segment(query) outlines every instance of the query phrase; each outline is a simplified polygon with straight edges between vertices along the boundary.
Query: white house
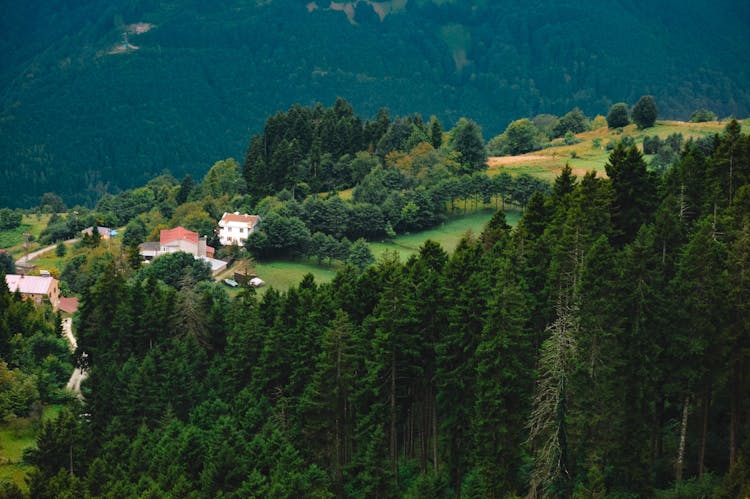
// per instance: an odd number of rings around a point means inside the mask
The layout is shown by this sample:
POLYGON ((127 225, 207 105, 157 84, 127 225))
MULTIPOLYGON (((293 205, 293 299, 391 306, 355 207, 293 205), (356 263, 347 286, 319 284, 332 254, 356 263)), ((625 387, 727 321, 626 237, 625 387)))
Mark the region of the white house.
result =
POLYGON ((233 245, 231 244, 243 245, 249 236, 253 232, 259 221, 259 217, 255 215, 241 214, 239 212, 229 213, 225 212, 219 222, 219 240, 222 245, 233 245))

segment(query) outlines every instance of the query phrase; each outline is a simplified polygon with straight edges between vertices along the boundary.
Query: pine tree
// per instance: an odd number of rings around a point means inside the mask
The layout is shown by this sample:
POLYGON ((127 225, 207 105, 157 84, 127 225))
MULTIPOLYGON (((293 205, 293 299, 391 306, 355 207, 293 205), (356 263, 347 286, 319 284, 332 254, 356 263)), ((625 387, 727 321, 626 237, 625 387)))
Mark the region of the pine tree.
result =
POLYGON ((522 489, 519 472, 525 435, 524 424, 528 416, 530 403, 529 396, 533 386, 532 369, 534 362, 533 335, 526 329, 528 309, 525 295, 518 277, 513 271, 509 260, 504 260, 500 266, 500 275, 489 304, 487 316, 481 338, 475 353, 476 377, 476 393, 472 423, 474 450, 472 464, 486 486, 483 492, 484 497, 502 497, 509 491, 522 489))
MULTIPOLYGON (((738 463, 740 446, 742 437, 742 413, 746 414, 750 407, 750 401, 745 395, 750 392, 750 219, 745 218, 736 233, 735 238, 730 247, 728 260, 729 312, 732 321, 730 325, 728 342, 729 354, 729 377, 728 381, 730 404, 729 443, 728 460, 730 467, 738 463)), ((745 418, 745 430, 747 430, 747 418, 745 418)))
POLYGON ((430 136, 430 143, 436 150, 440 148, 442 144, 442 127, 440 121, 436 118, 431 119, 430 136))
POLYGON ((675 296, 680 303, 682 335, 674 335, 671 341, 676 351, 676 359, 682 368, 675 369, 679 374, 677 381, 683 397, 697 398, 701 404, 701 426, 698 461, 698 476, 703 475, 710 406, 718 380, 716 375, 719 367, 728 364, 729 344, 727 331, 729 312, 725 298, 729 292, 726 269, 726 245, 718 238, 713 223, 706 219, 699 221, 695 232, 680 258, 677 275, 673 283, 675 296))
POLYGON ((622 401, 626 409, 622 421, 613 421, 613 435, 618 451, 612 458, 614 468, 613 485, 635 491, 641 494, 648 494, 652 486, 650 474, 654 453, 651 443, 658 440, 655 412, 652 402, 657 398, 659 384, 663 374, 659 369, 658 356, 666 342, 665 333, 668 314, 665 299, 668 294, 660 264, 660 254, 656 246, 654 226, 644 225, 635 239, 626 249, 623 260, 622 279, 623 332, 619 337, 618 347, 622 350, 622 367, 618 374, 620 386, 624 387, 622 401))
POLYGON ((437 369, 436 373, 438 416, 443 460, 447 466, 451 486, 458 491, 468 466, 471 421, 473 410, 475 375, 474 354, 483 328, 489 284, 481 273, 481 259, 482 249, 480 243, 471 237, 463 237, 447 264, 445 271, 445 284, 448 290, 447 300, 450 305, 448 312, 448 328, 436 345, 437 369))
POLYGON ((619 394, 621 387, 618 373, 623 367, 622 348, 618 340, 622 333, 623 311, 619 297, 622 293, 620 278, 621 266, 619 256, 609 243, 606 236, 601 235, 585 256, 577 293, 580 298, 580 329, 577 340, 577 362, 569 385, 572 395, 569 406, 570 423, 569 428, 572 462, 587 468, 589 473, 600 474, 605 466, 619 451, 613 438, 613 429, 621 420, 626 409, 619 394))
POLYGON ((381 277, 381 291, 378 303, 369 321, 365 321, 364 327, 372 331, 371 354, 366 362, 368 383, 379 409, 374 416, 383 423, 388 440, 388 447, 393 476, 398 480, 399 434, 400 415, 402 408, 399 399, 404 399, 407 392, 407 381, 417 378, 420 374, 416 368, 415 361, 418 354, 418 346, 415 331, 415 309, 410 295, 404 292, 406 285, 404 268, 398 260, 398 254, 385 256, 378 266, 378 270, 381 277))
POLYGON ((529 441, 534 453, 534 466, 531 478, 529 497, 558 496, 569 496, 572 482, 571 468, 567 438, 569 382, 575 366, 577 350, 577 336, 579 328, 578 308, 574 299, 567 306, 560 300, 557 307, 557 318, 548 328, 549 338, 543 343, 539 363, 539 371, 533 402, 533 408, 528 421, 529 441))
POLYGON ((418 352, 415 359, 417 368, 420 375, 412 380, 412 406, 409 410, 409 453, 419 458, 420 470, 425 474, 430 466, 435 474, 438 470, 440 462, 438 447, 438 418, 435 379, 437 366, 436 362, 435 345, 441 341, 447 330, 446 293, 443 271, 448 258, 447 253, 435 242, 428 240, 421 247, 418 257, 410 259, 406 266, 409 274, 407 285, 413 292, 413 299, 419 306, 415 308, 415 328, 418 352))
POLYGON ((650 220, 657 201, 656 181, 653 175, 647 171, 645 162, 639 150, 634 146, 627 148, 619 142, 605 166, 606 172, 611 181, 613 189, 612 220, 614 231, 613 242, 616 246, 621 247, 634 239, 641 225, 650 220))
POLYGON ((338 497, 344 497, 344 471, 351 458, 352 439, 354 427, 353 398, 354 384, 358 362, 354 350, 355 334, 354 327, 345 313, 339 309, 330 327, 326 329, 322 337, 322 350, 316 361, 315 370, 312 381, 307 387, 300 403, 300 409, 304 422, 301 432, 308 441, 315 444, 313 448, 306 450, 314 456, 314 462, 324 463, 328 469, 338 497))

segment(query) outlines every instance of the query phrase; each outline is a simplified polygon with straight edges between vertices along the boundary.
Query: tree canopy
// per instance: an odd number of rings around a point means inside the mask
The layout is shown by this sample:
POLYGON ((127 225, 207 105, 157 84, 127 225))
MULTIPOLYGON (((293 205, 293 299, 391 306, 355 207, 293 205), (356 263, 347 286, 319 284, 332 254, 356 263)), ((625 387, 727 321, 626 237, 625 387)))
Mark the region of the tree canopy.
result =
POLYGON ((606 118, 607 126, 611 129, 624 127, 628 125, 630 121, 629 118, 628 108, 627 104, 621 102, 615 104, 610 108, 606 118))
POLYGON ((654 97, 650 95, 646 95, 641 97, 633 107, 632 112, 632 116, 633 122, 637 125, 639 129, 645 129, 653 126, 658 116, 658 109, 654 97))

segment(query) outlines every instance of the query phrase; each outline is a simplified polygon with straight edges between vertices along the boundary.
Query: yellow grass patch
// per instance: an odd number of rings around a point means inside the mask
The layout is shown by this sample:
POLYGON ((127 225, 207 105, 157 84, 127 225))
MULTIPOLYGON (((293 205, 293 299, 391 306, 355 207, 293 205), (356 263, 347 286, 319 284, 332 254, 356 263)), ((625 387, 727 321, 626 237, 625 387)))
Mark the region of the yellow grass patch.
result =
MULTIPOLYGON (((570 166, 574 175, 581 177, 587 172, 596 171, 598 176, 606 177, 604 166, 608 160, 610 152, 605 149, 608 143, 616 143, 624 137, 631 137, 642 151, 642 144, 644 136, 659 136, 662 140, 675 133, 681 133, 685 140, 703 137, 723 132, 727 121, 717 122, 694 123, 675 121, 658 121, 655 126, 644 130, 639 130, 634 124, 624 127, 620 130, 613 130, 603 127, 576 135, 577 144, 565 145, 562 139, 554 139, 551 146, 543 150, 516 156, 492 157, 488 158, 488 175, 493 176, 505 171, 513 176, 525 173, 548 180, 554 179, 566 164, 570 166), (596 139, 599 143, 598 147, 593 146, 596 139)), ((750 131, 750 119, 743 122, 743 133, 750 131)))

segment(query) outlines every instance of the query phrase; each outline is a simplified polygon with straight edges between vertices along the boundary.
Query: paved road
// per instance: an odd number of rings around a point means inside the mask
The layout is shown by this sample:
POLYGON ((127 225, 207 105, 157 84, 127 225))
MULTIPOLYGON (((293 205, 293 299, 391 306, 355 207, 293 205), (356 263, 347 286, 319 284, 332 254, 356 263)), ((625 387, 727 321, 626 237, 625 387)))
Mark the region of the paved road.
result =
MULTIPOLYGON (((55 249, 57 245, 55 244, 40 249, 35 251, 28 254, 28 256, 23 256, 16 261, 17 266, 19 264, 24 265, 29 261, 33 260, 37 258, 43 254, 55 249)), ((65 243, 69 244, 73 244, 79 241, 81 239, 76 238, 65 241, 65 243)))
MULTIPOLYGON (((73 392, 79 399, 82 398, 80 388, 81 382, 87 377, 86 372, 79 368, 75 368, 66 386, 66 390, 73 392)), ((64 318, 62 321, 63 334, 69 342, 71 351, 75 351, 77 347, 77 343, 72 331, 72 318, 64 318)))

